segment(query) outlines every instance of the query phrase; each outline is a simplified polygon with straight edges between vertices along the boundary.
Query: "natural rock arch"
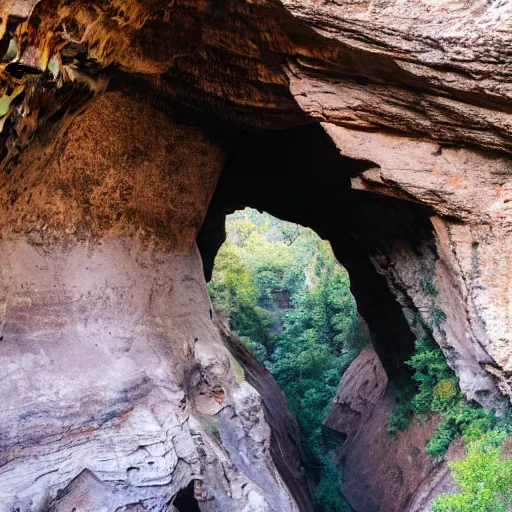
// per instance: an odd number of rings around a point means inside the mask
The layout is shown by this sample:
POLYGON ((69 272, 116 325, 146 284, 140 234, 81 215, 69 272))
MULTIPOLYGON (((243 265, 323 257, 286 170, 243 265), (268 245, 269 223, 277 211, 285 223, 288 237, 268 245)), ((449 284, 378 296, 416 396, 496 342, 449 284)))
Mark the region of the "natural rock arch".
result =
MULTIPOLYGON (((394 372, 413 351, 413 335, 422 336, 422 322, 428 324, 459 375, 462 387, 469 397, 488 405, 496 398, 495 384, 481 367, 486 364, 493 364, 480 338, 483 329, 467 288, 476 277, 465 272, 481 273, 475 266, 465 270, 462 262, 457 261, 458 253, 481 250, 492 251, 492 242, 480 249, 478 234, 471 238, 471 227, 460 220, 462 208, 453 208, 454 219, 439 216, 439 210, 449 208, 447 198, 458 194, 442 188, 427 190, 415 174, 433 174, 437 182, 436 171, 418 169, 426 163, 415 159, 429 154, 435 161, 439 157, 427 143, 404 140, 399 144, 410 151, 403 161, 416 171, 386 168, 387 162, 396 162, 401 156, 384 144, 396 141, 391 137, 383 137, 384 143, 374 134, 360 135, 358 141, 362 148, 355 158, 340 156, 324 126, 312 125, 287 131, 261 136, 247 135, 233 150, 223 173, 198 240, 208 278, 216 250, 222 242, 223 215, 239 207, 252 206, 293 222, 308 226, 330 241, 339 260, 349 271, 353 290, 360 312, 370 326, 376 347, 388 371, 394 372), (373 155, 386 163, 382 166, 365 158, 373 155), (461 230, 467 233, 466 240, 452 239, 461 230), (398 175, 403 179, 408 174, 411 181, 403 186, 398 175), (414 194, 429 196, 422 204, 414 194), (395 175, 396 181, 387 182, 387 173, 395 175), (451 310, 465 304, 466 311, 451 310), (368 146, 364 144, 366 136, 372 141, 368 146), (442 317, 443 325, 438 324, 437 314, 442 317)), ((462 149, 449 155, 454 166, 461 155, 462 149)), ((450 179, 443 176, 443 183, 450 179)))
POLYGON ((333 2, 277 1, 101 0, 17 1, 0 1, 0 136, 1 270, 0 339, 2 415, 0 469, 2 506, 31 510, 59 506, 63 489, 79 489, 82 481, 92 493, 66 494, 66 500, 91 499, 85 506, 118 508, 139 502, 158 511, 192 480, 204 482, 195 489, 206 510, 220 503, 224 511, 262 503, 279 510, 309 509, 303 490, 291 495, 286 486, 301 486, 297 459, 284 482, 269 455, 271 439, 264 406, 224 346, 226 335, 213 317, 194 243, 205 218, 200 243, 206 270, 222 238, 222 215, 233 208, 248 204, 310 226, 332 242, 338 258, 348 268, 361 313, 367 319, 386 367, 392 372, 408 355, 421 315, 457 373, 467 396, 494 406, 500 394, 512 396, 511 117, 509 54, 511 8, 505 0, 419 1, 333 2), (219 386, 225 391, 221 404, 211 391, 219 386))

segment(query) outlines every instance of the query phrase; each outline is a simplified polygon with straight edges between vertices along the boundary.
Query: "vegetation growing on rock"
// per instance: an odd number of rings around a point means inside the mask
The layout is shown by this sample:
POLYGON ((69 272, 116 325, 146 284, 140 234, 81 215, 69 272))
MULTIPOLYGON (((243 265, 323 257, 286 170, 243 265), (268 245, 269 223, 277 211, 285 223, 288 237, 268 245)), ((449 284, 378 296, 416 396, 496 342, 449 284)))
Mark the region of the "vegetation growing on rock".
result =
POLYGON ((466 447, 467 455, 463 460, 450 462, 453 477, 459 486, 460 492, 453 494, 442 495, 433 500, 433 512, 507 512, 512 510, 512 457, 510 453, 506 454, 504 446, 506 440, 510 433, 503 429, 497 428, 477 439, 468 442, 466 447))
POLYGON ((468 401, 461 391, 453 370, 449 367, 441 350, 432 339, 426 337, 415 342, 416 351, 407 363, 414 371, 412 376, 415 386, 404 384, 403 380, 396 386, 397 404, 389 422, 388 432, 394 434, 408 426, 410 418, 414 415, 423 416, 438 413, 442 419, 425 447, 425 452, 432 457, 442 457, 456 436, 462 436, 465 442, 467 455, 463 460, 451 462, 452 475, 458 486, 460 493, 441 495, 433 501, 434 512, 507 512, 512 510, 512 458, 501 453, 501 445, 512 433, 512 424, 510 413, 498 416, 475 403, 468 401))
POLYGON ((465 436, 473 441, 485 435, 497 426, 508 426, 509 420, 508 416, 497 417, 493 412, 467 400, 459 388, 456 376, 445 360, 444 354, 431 338, 426 337, 415 342, 416 351, 407 363, 413 370, 412 383, 401 381, 397 393, 397 405, 390 419, 389 426, 390 433, 395 433, 406 428, 412 415, 424 416, 435 413, 439 414, 442 419, 425 448, 427 454, 434 457, 443 455, 456 436, 465 436))

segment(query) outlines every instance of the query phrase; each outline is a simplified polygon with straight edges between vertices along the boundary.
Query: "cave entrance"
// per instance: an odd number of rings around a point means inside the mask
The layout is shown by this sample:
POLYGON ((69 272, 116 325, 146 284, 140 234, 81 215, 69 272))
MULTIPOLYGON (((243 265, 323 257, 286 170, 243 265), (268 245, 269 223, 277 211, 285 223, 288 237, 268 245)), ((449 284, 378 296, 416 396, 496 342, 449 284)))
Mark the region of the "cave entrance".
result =
POLYGON ((334 500, 339 504, 335 511, 351 510, 339 493, 340 470, 334 465, 330 451, 340 443, 336 433, 322 427, 323 420, 331 404, 344 371, 369 341, 364 322, 358 315, 346 270, 336 261, 329 242, 323 240, 312 230, 299 225, 280 220, 268 214, 247 207, 226 217, 226 240, 217 254, 209 286, 210 296, 218 314, 249 350, 272 374, 286 397, 288 405, 299 426, 304 452, 303 465, 318 510, 328 510, 328 504, 334 500))
MULTIPOLYGON (((197 241, 202 258, 207 281, 211 281, 216 256, 226 237, 226 217, 247 207, 252 208, 304 228, 289 227, 287 236, 293 247, 298 242, 293 240, 297 230, 309 228, 330 244, 335 258, 350 276, 350 290, 357 304, 357 311, 368 327, 372 343, 389 379, 398 378, 411 370, 405 363, 414 352, 415 337, 409 323, 419 313, 398 282, 390 282, 389 277, 394 258, 414 254, 422 255, 435 252, 429 209, 412 201, 359 190, 352 186, 352 180, 375 164, 371 162, 342 157, 321 126, 314 124, 284 131, 261 134, 242 134, 232 150, 222 174, 197 241)), ((291 309, 282 312, 286 322, 273 322, 270 341, 255 344, 250 332, 242 333, 255 352, 275 374, 282 388, 286 387, 288 377, 298 395, 312 397, 319 381, 311 378, 311 389, 301 389, 303 377, 292 368, 300 360, 292 343, 283 351, 287 334, 300 325, 300 310, 291 298, 291 309)), ((330 491, 338 477, 333 467, 313 455, 306 463, 311 486, 328 500, 335 495, 330 491), (329 484, 326 490, 322 479, 329 484)), ((311 446, 322 446, 322 457, 341 439, 328 439, 324 445, 318 420, 307 419, 308 408, 291 399, 291 409, 305 417, 299 419, 307 436, 312 435, 311 446)), ((265 300, 285 301, 286 289, 279 284, 265 300)), ((340 376, 339 367, 321 393, 331 396, 340 376)), ((304 364, 315 361, 304 350, 304 364)), ((296 337, 313 328, 296 329, 296 337)), ((244 271, 240 268, 240 276, 233 280, 242 283, 244 271)), ((255 306, 265 309, 262 301, 255 306)), ((358 481, 356 468, 354 481, 358 481)))
POLYGON ((178 492, 178 493, 171 502, 175 509, 179 512, 201 512, 200 508, 194 493, 194 481, 191 481, 185 488, 178 492))
POLYGON ((389 251, 402 246, 411 251, 420 251, 423 247, 434 244, 430 217, 433 213, 421 205, 408 201, 352 189, 351 179, 372 166, 372 162, 343 157, 320 125, 314 124, 293 129, 270 133, 241 135, 232 151, 222 174, 197 241, 202 256, 206 279, 210 280, 215 257, 225 238, 225 217, 235 211, 248 207, 267 212, 274 217, 310 228, 322 238, 330 242, 336 258, 349 274, 351 290, 359 312, 369 326, 375 348, 389 375, 401 372, 405 362, 414 351, 414 336, 404 315, 403 306, 410 308, 412 315, 417 311, 404 295, 402 303, 398 302, 396 296, 398 289, 391 291, 384 275, 387 266, 392 265, 388 258, 389 251), (376 261, 382 268, 376 268, 376 261))
MULTIPOLYGON (((352 294, 347 272, 336 260, 329 243, 323 240, 311 229, 285 221, 251 208, 245 208, 227 216, 225 222, 227 238, 217 254, 209 285, 210 295, 218 312, 260 361, 266 361, 269 366, 272 356, 279 357, 286 351, 285 346, 275 346, 279 337, 287 330, 296 337, 303 331, 310 330, 311 343, 321 343, 326 340, 330 340, 326 347, 339 352, 349 348, 341 346, 350 338, 357 338, 356 346, 360 347, 364 337, 352 294)), ((347 355, 345 359, 350 360, 351 356, 347 355)))

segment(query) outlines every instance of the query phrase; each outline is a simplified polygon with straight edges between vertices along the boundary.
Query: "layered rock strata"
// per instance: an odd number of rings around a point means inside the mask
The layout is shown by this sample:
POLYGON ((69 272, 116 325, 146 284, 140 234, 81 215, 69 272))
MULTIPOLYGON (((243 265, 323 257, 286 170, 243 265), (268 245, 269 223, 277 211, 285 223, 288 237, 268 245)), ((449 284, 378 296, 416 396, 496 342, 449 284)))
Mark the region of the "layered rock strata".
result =
MULTIPOLYGON (((418 2, 414 5, 396 0, 368 2, 274 0, 211 2, 140 0, 83 2, 79 0, 33 1, 6 1, 0 5, 3 61, 1 75, 2 154, 4 167, 27 147, 41 124, 70 114, 92 96, 109 88, 127 90, 127 81, 131 83, 130 95, 139 103, 150 90, 164 106, 170 102, 245 129, 274 130, 319 121, 342 155, 363 165, 351 170, 352 189, 367 192, 365 201, 374 209, 372 195, 379 194, 426 206, 433 236, 422 255, 375 247, 379 234, 369 225, 352 227, 350 236, 357 237, 401 304, 416 336, 421 335, 411 318, 418 313, 423 322, 432 323, 430 309, 447 322, 434 321, 434 335, 456 371, 467 396, 495 406, 499 392, 511 395, 510 222, 510 116, 512 105, 508 71, 511 9, 507 1, 418 2), (430 294, 418 289, 418 282, 431 283, 430 294), (418 263, 416 272, 410 271, 409 258, 418 263)), ((385 235, 386 242, 396 246, 399 241, 385 235)))
POLYGON ((269 435, 253 388, 237 380, 210 311, 194 243, 222 168, 222 177, 201 232, 201 254, 207 270, 222 239, 223 215, 247 204, 310 227, 332 242, 336 255, 349 272, 358 307, 370 327, 375 348, 387 372, 398 371, 413 349, 413 340, 428 330, 440 345, 469 399, 501 409, 500 395, 512 397, 511 336, 511 117, 510 62, 511 6, 507 0, 416 1, 188 0, 0 0, 0 135, 1 325, 2 457, 0 467, 2 506, 32 510, 71 506, 81 498, 88 508, 133 506, 159 510, 175 497, 176 508, 193 499, 202 510, 255 508, 294 509, 267 455, 269 435), (139 464, 139 440, 153 431, 165 446, 148 451, 148 467, 139 464))
POLYGON ((9 174, 2 175, 1 268, 0 415, 0 510, 5 511, 191 510, 189 506, 205 511, 294 511, 299 510, 274 466, 270 453, 270 434, 261 399, 222 342, 214 319, 194 241, 224 160, 224 145, 197 127, 181 125, 149 105, 135 104, 120 93, 109 93, 94 102, 84 114, 71 119, 53 134, 52 143, 35 142, 9 174), (192 489, 187 505, 181 505, 180 490, 192 489))

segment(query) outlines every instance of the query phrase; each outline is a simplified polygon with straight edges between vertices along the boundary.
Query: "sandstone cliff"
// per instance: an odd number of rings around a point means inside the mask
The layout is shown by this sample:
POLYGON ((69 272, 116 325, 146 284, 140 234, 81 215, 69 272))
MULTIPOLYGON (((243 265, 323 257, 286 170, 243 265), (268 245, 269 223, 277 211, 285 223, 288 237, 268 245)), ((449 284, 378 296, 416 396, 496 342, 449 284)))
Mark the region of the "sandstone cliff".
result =
POLYGON ((33 144, 9 173, 2 176, 2 265, 0 285, 2 301, 1 377, 1 408, 0 509, 5 511, 142 510, 198 510, 294 511, 299 509, 277 471, 270 455, 271 433, 260 396, 245 379, 243 371, 224 346, 212 312, 194 239, 225 156, 221 144, 196 127, 179 125, 153 108, 137 105, 121 94, 109 93, 92 103, 86 112, 61 128, 47 145, 33 144), (183 489, 191 489, 187 498, 178 493, 183 489))
POLYGON ((466 396, 488 406, 501 407, 500 396, 512 397, 512 209, 510 45, 512 7, 507 0, 410 1, 202 0, 1 0, 0 5, 0 247, 0 361, 0 506, 8 510, 117 510, 164 510, 191 501, 201 510, 297 510, 299 492, 294 499, 272 461, 271 435, 259 394, 241 376, 216 326, 204 283, 201 258, 207 274, 223 237, 223 215, 239 206, 252 206, 309 226, 331 242, 338 258, 350 273, 353 292, 386 372, 398 369, 411 353, 415 337, 428 327, 457 374, 466 396), (199 231, 200 256, 194 244, 199 231))
POLYGON ((416 417, 406 430, 395 435, 388 434, 388 422, 394 407, 394 399, 388 388, 388 378, 380 361, 373 348, 367 347, 352 363, 345 374, 324 423, 327 433, 333 431, 344 438, 341 446, 335 449, 334 456, 343 471, 342 492, 357 512, 427 512, 431 500, 440 493, 453 491, 455 487, 447 462, 463 455, 464 451, 459 442, 455 442, 441 461, 434 460, 425 454, 425 444, 432 435, 439 420, 435 416, 421 423, 416 417))

